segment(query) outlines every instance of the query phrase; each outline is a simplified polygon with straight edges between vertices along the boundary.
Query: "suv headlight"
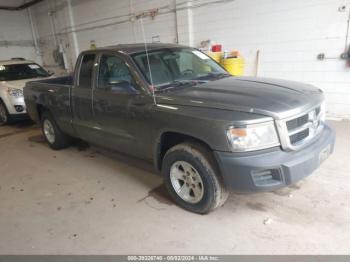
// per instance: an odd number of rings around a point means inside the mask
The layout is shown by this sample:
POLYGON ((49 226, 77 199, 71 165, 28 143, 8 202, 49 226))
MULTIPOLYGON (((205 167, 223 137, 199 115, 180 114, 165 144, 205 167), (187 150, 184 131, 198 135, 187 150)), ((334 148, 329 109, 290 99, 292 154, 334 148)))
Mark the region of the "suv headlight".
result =
POLYGON ((10 96, 17 97, 22 97, 23 95, 23 91, 20 89, 12 88, 8 88, 8 90, 7 91, 10 96))
POLYGON ((320 115, 319 117, 321 121, 322 122, 324 123, 326 119, 326 106, 325 101, 323 102, 322 103, 320 107, 320 115))
POLYGON ((263 149, 272 147, 280 145, 279 139, 276 130, 275 126, 273 121, 257 124, 248 125, 244 127, 230 127, 227 133, 229 143, 231 146, 232 151, 236 152, 245 151, 250 151, 263 149))

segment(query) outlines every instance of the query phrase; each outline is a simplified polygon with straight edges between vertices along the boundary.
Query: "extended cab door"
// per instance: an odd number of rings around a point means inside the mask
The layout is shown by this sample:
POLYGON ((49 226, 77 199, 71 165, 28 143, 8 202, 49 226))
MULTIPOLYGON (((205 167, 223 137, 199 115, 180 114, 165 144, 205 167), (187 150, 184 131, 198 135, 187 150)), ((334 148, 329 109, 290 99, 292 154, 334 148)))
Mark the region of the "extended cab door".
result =
POLYGON ((101 54, 99 58, 99 67, 97 79, 97 83, 94 90, 93 101, 96 124, 100 131, 99 143, 107 147, 134 155, 147 158, 152 156, 152 150, 150 140, 150 108, 152 105, 152 100, 150 96, 143 93, 136 80, 129 64, 124 60, 122 56, 106 53, 108 54, 101 54))
POLYGON ((96 58, 96 53, 85 53, 79 58, 75 74, 75 81, 74 86, 72 89, 72 100, 73 122, 76 130, 80 137, 86 140, 90 141, 92 136, 95 131, 94 130, 95 123, 94 122, 92 97, 93 93, 94 78, 96 58))

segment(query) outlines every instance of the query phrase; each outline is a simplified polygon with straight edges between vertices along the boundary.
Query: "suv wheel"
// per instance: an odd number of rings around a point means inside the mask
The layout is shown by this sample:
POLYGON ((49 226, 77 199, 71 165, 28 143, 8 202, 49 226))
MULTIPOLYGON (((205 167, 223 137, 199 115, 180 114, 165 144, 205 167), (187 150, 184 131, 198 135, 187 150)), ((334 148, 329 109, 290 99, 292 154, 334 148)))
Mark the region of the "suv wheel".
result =
POLYGON ((8 124, 10 119, 7 109, 4 103, 0 100, 0 126, 2 126, 8 124))
POLYGON ((52 149, 57 150, 65 148, 69 146, 71 141, 70 137, 69 137, 62 132, 59 128, 51 114, 48 112, 44 112, 42 115, 41 122, 42 132, 46 141, 52 149))
POLYGON ((162 171, 167 189, 171 196, 178 205, 192 212, 203 214, 208 213, 224 204, 229 194, 218 176, 218 171, 211 153, 204 147, 199 144, 191 143, 183 143, 173 147, 165 154, 162 166, 162 171))

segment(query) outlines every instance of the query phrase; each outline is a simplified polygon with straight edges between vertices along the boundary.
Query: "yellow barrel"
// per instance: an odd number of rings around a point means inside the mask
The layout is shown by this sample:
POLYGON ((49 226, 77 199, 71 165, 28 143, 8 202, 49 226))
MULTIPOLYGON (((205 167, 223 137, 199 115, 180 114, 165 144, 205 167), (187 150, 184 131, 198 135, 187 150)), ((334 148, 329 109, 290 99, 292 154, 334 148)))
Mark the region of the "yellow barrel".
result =
POLYGON ((223 59, 221 60, 221 64, 231 75, 236 76, 242 76, 244 73, 244 65, 245 67, 244 59, 241 57, 228 57, 230 58, 223 59))
POLYGON ((223 52, 208 52, 207 55, 209 56, 218 63, 220 63, 223 55, 223 52))

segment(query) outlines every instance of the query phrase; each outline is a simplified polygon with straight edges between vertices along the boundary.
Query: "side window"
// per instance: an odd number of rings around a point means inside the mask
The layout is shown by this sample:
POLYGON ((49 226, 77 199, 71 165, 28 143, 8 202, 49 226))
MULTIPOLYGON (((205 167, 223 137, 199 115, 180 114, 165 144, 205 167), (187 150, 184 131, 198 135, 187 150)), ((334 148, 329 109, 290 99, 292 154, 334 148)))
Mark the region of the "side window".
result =
POLYGON ((114 83, 116 84, 120 82, 126 82, 130 83, 134 85, 134 82, 131 74, 128 67, 125 62, 125 61, 118 57, 113 55, 102 55, 100 62, 99 70, 98 83, 98 88, 106 88, 110 86, 114 83))
POLYGON ((92 76, 95 58, 95 54, 88 54, 83 56, 79 74, 79 87, 90 88, 91 88, 92 84, 92 76))

